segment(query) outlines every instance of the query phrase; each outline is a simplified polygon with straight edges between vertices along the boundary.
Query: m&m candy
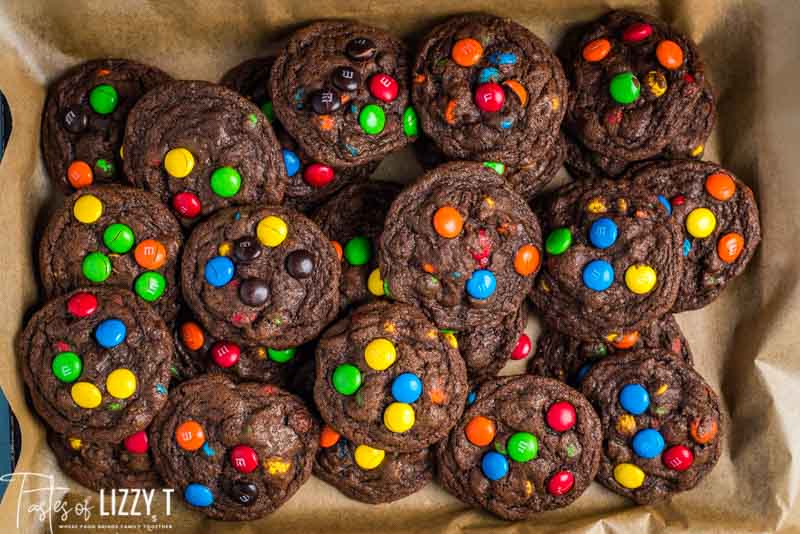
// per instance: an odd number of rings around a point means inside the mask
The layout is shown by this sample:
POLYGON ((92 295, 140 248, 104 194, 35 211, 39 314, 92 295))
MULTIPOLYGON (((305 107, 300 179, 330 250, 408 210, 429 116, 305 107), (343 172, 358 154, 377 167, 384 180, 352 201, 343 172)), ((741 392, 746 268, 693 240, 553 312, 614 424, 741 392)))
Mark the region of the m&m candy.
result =
POLYGON ((693 210, 689 213, 686 219, 686 228, 689 234, 696 238, 703 238, 707 237, 713 233, 716 227, 716 218, 713 212, 707 208, 701 207, 693 210))
POLYGON ((684 471, 690 468, 694 460, 694 455, 690 449, 682 445, 676 445, 666 450, 662 456, 662 462, 671 469, 678 471, 684 471))
POLYGON ((499 84, 492 82, 479 85, 475 91, 474 100, 479 109, 485 112, 496 112, 501 110, 505 102, 505 94, 502 87, 499 84))
POLYGON ((367 287, 369 291, 372 295, 379 296, 384 296, 385 293, 384 288, 384 281, 382 280, 379 268, 373 269, 368 277, 367 283, 367 287))
POLYGON ((559 496, 567 493, 574 487, 574 475, 569 471, 559 471, 548 480, 547 487, 547 491, 552 495, 559 496))
POLYGON ((647 428, 639 431, 633 438, 632 445, 634 452, 640 457, 648 459, 658 457, 662 452, 665 445, 664 439, 660 433, 656 429, 647 428))
POLYGON ((481 461, 481 468, 484 475, 487 479, 494 481, 501 479, 507 475, 509 468, 508 462, 505 456, 494 451, 488 451, 483 457, 481 461))
POLYGON ((153 270, 158 269, 166 263, 167 259, 167 254, 165 246, 159 241, 152 239, 147 239, 140 242, 136 247, 134 251, 134 258, 138 265, 144 268, 153 270))
POLYGON ((540 263, 540 256, 539 249, 529 243, 519 248, 514 259, 514 263, 515 271, 522 276, 529 276, 538 270, 540 263))
POLYGON ((637 489, 643 485, 645 478, 645 474, 643 470, 634 464, 626 463, 621 463, 616 466, 613 471, 614 479, 622 486, 627 489, 637 489))
POLYGON ((348 263, 355 266, 364 265, 368 262, 372 255, 372 245, 370 239, 364 236, 357 236, 349 240, 345 243, 343 254, 348 263))
POLYGON ((299 157, 292 151, 288 149, 282 148, 282 153, 284 164, 287 176, 290 177, 294 176, 300 170, 301 164, 299 157))
POLYGON ((191 483, 184 489, 184 499, 191 505, 197 507, 206 507, 211 506, 214 502, 214 497, 211 489, 204 485, 196 483, 191 483))
POLYGON ((415 422, 415 414, 413 409, 409 404, 400 402, 392 402, 386 409, 383 416, 384 424, 391 432, 398 433, 402 433, 407 431, 412 428, 415 422))
POLYGON ((102 401, 102 394, 98 388, 95 385, 88 382, 76 382, 71 389, 71 397, 75 403, 77 405, 82 408, 91 409, 98 407, 102 401))
POLYGON ((52 362, 51 367, 53 373, 59 381, 66 383, 71 383, 78 379, 82 371, 82 361, 79 355, 74 352, 68 351, 58 353, 52 362))
POLYGON ((348 42, 345 47, 345 54, 351 59, 355 61, 366 61, 373 58, 377 52, 377 47, 372 40, 364 37, 357 37, 348 42))
POLYGON ((135 239, 134 234, 130 227, 124 224, 118 223, 114 223, 105 228, 103 235, 103 243, 113 252, 119 254, 127 253, 133 246, 135 239))
POLYGON ((331 427, 329 425, 325 424, 322 429, 320 435, 320 447, 325 448, 329 448, 338 443, 341 438, 341 435, 331 427))
POLYGON ((77 159, 70 164, 67 170, 67 178, 71 186, 76 189, 89 186, 93 183, 93 173, 91 167, 85 162, 77 159))
POLYGON ((653 30, 651 25, 644 23, 638 22, 630 25, 623 31, 622 38, 625 43, 632 43, 642 41, 652 35, 653 30))
POLYGON ((222 256, 217 256, 210 259, 206 264, 204 268, 204 276, 207 283, 214 287, 222 287, 229 283, 233 278, 235 273, 235 265, 228 257, 222 256))
POLYGON ((665 68, 669 70, 674 70, 679 68, 684 62, 684 56, 683 51, 679 45, 675 42, 670 40, 663 40, 656 46, 656 56, 659 63, 665 68))
POLYGON ((478 83, 499 82, 501 79, 501 75, 498 69, 494 67, 487 67, 480 70, 478 77, 478 83))
POLYGON ((278 349, 274 349, 270 348, 267 350, 269 358, 273 361, 280 363, 285 363, 291 360, 295 356, 296 352, 296 348, 278 349))
POLYGON ((559 255, 563 253, 571 246, 572 240, 572 236, 571 231, 567 228, 559 228, 550 232, 545 243, 545 249, 549 255, 559 255))
POLYGON ((496 426, 493 420, 483 416, 475 416, 469 421, 465 427, 465 433, 468 440, 473 444, 477 446, 482 447, 490 444, 496 435, 496 426))
POLYGON ((365 361, 370 368, 378 371, 382 371, 388 368, 395 362, 397 355, 395 346, 390 340, 383 338, 378 338, 369 342, 364 351, 365 361))
POLYGON ((98 303, 97 299, 93 294, 86 292, 77 292, 67 301, 67 310, 73 317, 82 318, 92 315, 97 309, 98 303))
POLYGON ((483 54, 483 48, 480 42, 472 38, 466 38, 456 41, 451 50, 451 57, 455 63, 463 67, 469 67, 474 65, 479 61, 483 54))
POLYGON ((82 272, 85 278, 93 282, 99 283, 108 279, 112 272, 112 265, 110 259, 106 255, 101 252, 96 251, 85 256, 82 263, 82 272))
POLYGON ((331 183, 335 178, 335 172, 333 168, 327 165, 320 163, 312 163, 305 168, 303 176, 306 183, 316 188, 321 188, 331 183))
POLYGON ((619 393, 619 401, 624 410, 634 415, 639 415, 645 412, 648 408, 650 404, 650 397, 648 392, 644 387, 639 384, 626 384, 619 393))
POLYGON ((546 415, 546 420, 549 427, 558 432, 564 432, 571 429, 575 425, 577 420, 576 411, 574 407, 571 403, 564 401, 560 401, 551 405, 548 409, 546 415))
POLYGON ((616 241, 618 234, 618 229, 616 223, 608 217, 601 217, 593 222, 589 231, 589 238, 592 245, 600 249, 606 249, 613 245, 616 241))
POLYGON ((712 418, 705 417, 694 419, 690 425, 690 435, 695 442, 699 444, 706 444, 713 440, 716 436, 718 431, 718 424, 716 420, 712 418))
POLYGON ((287 256, 285 262, 287 272, 295 279, 304 279, 310 277, 314 270, 314 257, 308 250, 300 249, 291 252, 287 256))
POLYGON ((179 329, 180 339, 184 346, 190 350, 196 351, 202 348, 205 342, 205 336, 202 330, 198 324, 192 321, 189 321, 182 324, 179 329))
POLYGON ((180 448, 189 451, 194 451, 200 449, 206 441, 206 437, 203 428, 198 422, 191 420, 181 423, 176 429, 175 434, 175 438, 180 448))
POLYGON ((150 271, 142 274, 137 278, 134 284, 134 290, 139 297, 148 302, 153 302, 159 299, 163 294, 166 288, 166 279, 160 273, 150 271))
POLYGON ((384 111, 381 107, 375 104, 367 104, 361 111, 359 115, 359 123, 361 127, 367 134, 374 135, 380 134, 384 129, 386 120, 384 111))
POLYGON ((111 372, 106 379, 106 389, 110 395, 118 399, 127 399, 135 393, 137 386, 137 379, 134 373, 128 369, 120 368, 111 372))
POLYGON ((127 437, 123 442, 125 449, 129 452, 137 454, 143 454, 148 451, 149 443, 148 436, 145 431, 139 431, 127 437))
POLYGON ((169 150, 165 156, 163 164, 165 169, 169 175, 175 178, 183 178, 189 175, 193 170, 195 163, 194 155, 188 149, 179 147, 169 150))
POLYGON ((76 200, 73 206, 73 216, 80 222, 86 224, 91 224, 97 221, 102 216, 104 207, 102 201, 94 195, 90 194, 85 194, 76 200))
POLYGON ((393 380, 391 390, 393 398, 398 402, 409 404, 413 403, 418 400, 422 393, 422 382, 414 373, 402 373, 393 380))
POLYGON ((717 246, 717 251, 718 255, 723 262, 730 264, 736 261, 744 249, 744 239, 742 235, 735 232, 724 234, 719 240, 717 246))
POLYGON ((198 216, 201 212, 201 203, 198 196, 195 194, 187 191, 183 191, 174 195, 171 202, 174 210, 181 216, 187 218, 193 218, 198 216))
POLYGON ((258 457, 256 451, 251 447, 244 445, 238 445, 231 449, 230 456, 232 466, 240 473, 249 473, 255 470, 258 466, 258 457))
POLYGON ((609 90, 613 100, 620 104, 626 105, 634 102, 640 97, 640 85, 638 80, 634 74, 630 72, 624 72, 614 76, 611 81, 609 86, 609 90))
POLYGON ((108 84, 102 84, 95 87, 90 91, 89 98, 89 103, 92 110, 99 114, 104 115, 110 114, 116 109, 118 102, 118 95, 116 89, 112 86, 108 84))
POLYGON ((611 44, 608 39, 601 38, 591 41, 585 45, 582 51, 582 56, 585 61, 590 62, 599 62, 606 58, 611 50, 611 44))
POLYGON ((372 76, 369 80, 368 88, 371 95, 379 100, 389 103, 397 98, 399 86, 396 80, 387 74, 383 73, 379 73, 372 76))
POLYGON ((526 462, 535 459, 538 455, 538 439, 533 434, 526 432, 515 432, 508 440, 506 446, 506 450, 511 459, 517 462, 526 462))
POLYGON ((479 300, 484 300, 493 295, 496 289, 496 279, 493 273, 488 270, 481 269, 473 272, 466 284, 466 290, 470 297, 479 300))
POLYGON ((406 136, 413 137, 418 135, 418 119, 417 114, 414 108, 410 106, 405 108, 403 113, 402 120, 404 133, 406 136))
POLYGON ((127 331, 124 323, 118 319, 107 319, 98 324, 95 331, 95 338, 98 344, 105 348, 110 349, 115 347, 125 341, 127 331))
POLYGON ((235 196, 240 189, 242 180, 240 173, 234 168, 229 166, 226 166, 215 169, 212 173, 210 179, 210 185, 213 192, 217 195, 224 198, 229 198, 235 196))
POLYGON ((343 364, 336 367, 332 376, 332 383, 336 391, 341 394, 346 396, 353 395, 359 388, 362 382, 362 378, 360 370, 352 364, 343 364))
POLYGON ((582 274, 582 278, 585 286, 594 291, 604 291, 612 285, 614 280, 614 272, 611 264, 604 260, 593 260, 584 267, 582 274))
POLYGON ((715 173, 707 176, 705 183, 705 188, 709 195, 720 201, 726 201, 734 196, 736 189, 736 185, 730 175, 723 173, 715 173))
POLYGON ((237 503, 244 506, 250 506, 255 503, 259 493, 258 488, 254 483, 244 480, 236 480, 230 484, 227 490, 228 495, 237 503))
POLYGON ((657 274, 655 270, 648 265, 636 265, 632 265, 625 270, 625 283, 629 290, 636 294, 647 294, 654 288, 657 282, 657 274))
POLYGON ((257 226, 256 233, 259 240, 263 245, 270 247, 276 247, 282 243, 286 238, 288 234, 288 227, 285 221, 279 217, 270 215, 261 220, 257 226))
POLYGON ((223 368, 229 368, 238 363, 241 353, 241 348, 236 344, 229 341, 219 341, 212 346, 211 351, 212 358, 216 365, 223 368))
POLYGON ((354 458, 357 465, 364 470, 371 470, 377 468, 383 461, 385 457, 385 451, 365 445, 359 445, 354 452, 354 458))
POLYGON ((451 206, 442 206, 434 213, 433 224, 435 231, 441 236, 447 238, 453 238, 457 236, 461 233, 463 226, 463 218, 457 210, 451 206))
POLYGON ((529 336, 523 332, 521 333, 513 350, 510 356, 512 360, 521 360, 526 358, 530 353, 532 348, 532 344, 531 340, 529 336))

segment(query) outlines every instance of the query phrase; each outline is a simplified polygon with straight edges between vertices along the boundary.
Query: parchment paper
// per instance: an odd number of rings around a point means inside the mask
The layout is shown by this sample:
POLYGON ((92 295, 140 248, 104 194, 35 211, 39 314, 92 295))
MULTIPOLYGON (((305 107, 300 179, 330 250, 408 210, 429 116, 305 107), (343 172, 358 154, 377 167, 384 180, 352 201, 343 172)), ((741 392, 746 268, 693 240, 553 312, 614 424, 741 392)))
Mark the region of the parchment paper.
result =
MULTIPOLYGON (((0 530, 31 532, 132 529, 173 532, 353 532, 499 530, 510 532, 742 532, 799 531, 800 453, 800 362, 794 347, 800 341, 798 283, 800 216, 799 153, 800 41, 800 3, 792 1, 755 3, 730 1, 620 2, 501 0, 384 0, 256 1, 237 4, 210 0, 144 2, 9 0, 0 3, 0 87, 7 96, 15 125, 0 172, 0 383, 22 425, 23 447, 16 474, 0 507, 0 530), (407 39, 411 47, 426 30, 449 14, 482 11, 515 18, 555 47, 569 25, 590 20, 611 7, 635 7, 660 16, 692 36, 700 46, 717 95, 719 118, 704 158, 719 161, 754 189, 761 209, 764 240, 749 269, 712 306, 677 316, 691 345, 699 371, 720 394, 728 420, 724 453, 716 469, 698 488, 657 507, 638 507, 595 484, 572 506, 519 523, 509 523, 463 505, 433 484, 417 494, 388 505, 370 506, 351 501, 317 479, 310 480, 281 510, 253 523, 220 523, 187 510, 175 496, 168 516, 164 495, 157 495, 150 514, 138 517, 100 516, 100 496, 71 481, 60 472, 44 440, 43 428, 27 404, 12 342, 39 300, 34 261, 35 240, 58 197, 46 178, 39 148, 39 123, 47 84, 71 65, 94 57, 126 57, 151 63, 180 78, 217 80, 228 67, 271 49, 293 29, 318 18, 350 18, 383 27, 407 39), (51 475, 55 486, 69 489, 22 494, 23 472, 51 475), (78 516, 74 506, 84 502, 92 507, 90 517, 78 516), (61 499, 69 513, 45 513, 61 499), (41 506, 44 514, 30 513, 30 506, 41 506)), ((406 182, 421 171, 408 150, 383 162, 376 176, 406 182)), ((27 478, 25 489, 41 488, 50 482, 27 478)), ((534 319, 528 327, 533 337, 539 329, 534 319)), ((522 370, 519 365, 505 369, 506 373, 522 370)))

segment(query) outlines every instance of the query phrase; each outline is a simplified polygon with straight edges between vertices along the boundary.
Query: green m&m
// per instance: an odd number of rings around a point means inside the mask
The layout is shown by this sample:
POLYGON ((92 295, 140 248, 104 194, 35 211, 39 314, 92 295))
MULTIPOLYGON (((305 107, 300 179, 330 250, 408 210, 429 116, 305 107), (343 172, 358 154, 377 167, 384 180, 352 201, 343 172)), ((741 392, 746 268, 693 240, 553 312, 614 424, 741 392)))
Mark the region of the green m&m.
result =
POLYGON ((163 275, 157 272, 151 271, 147 271, 138 276, 134 284, 134 290, 139 297, 148 302, 154 302, 163 295, 166 287, 166 281, 163 275))
POLYGON ((617 103, 625 105, 635 102, 640 97, 640 85, 638 80, 632 72, 624 72, 614 76, 611 81, 609 86, 609 90, 612 97, 617 103))
POLYGON ((123 254, 128 252, 133 246, 135 241, 135 237, 131 228, 125 224, 115 223, 108 226, 103 233, 103 241, 107 248, 116 254, 123 254))
POLYGON ((290 361, 294 356, 296 352, 296 348, 290 348, 281 350, 277 349, 268 348, 268 355, 270 359, 276 362, 280 363, 284 363, 290 361))
POLYGON ((230 198, 237 194, 241 186, 241 176, 237 170, 228 166, 215 169, 212 173, 210 179, 212 191, 217 195, 224 198, 230 198))
POLYGON ((98 175, 104 175, 110 177, 114 175, 115 168, 113 163, 105 159, 97 159, 95 163, 95 167, 94 172, 98 175))
POLYGON ((493 170, 499 175, 503 174, 505 170, 505 165, 500 162, 495 162, 487 161, 483 163, 484 166, 493 170))
POLYGON ((359 117, 359 122, 363 130, 370 135, 376 135, 381 133, 385 126, 385 113, 381 107, 375 104, 367 104, 361 111, 359 117))
POLYGON ((68 351, 58 353, 52 361, 52 371, 58 380, 65 383, 71 383, 78 379, 82 370, 82 360, 75 352, 68 351))
POLYGON ((535 459, 538 455, 538 439, 533 434, 526 432, 516 432, 508 439, 506 447, 508 455, 516 462, 526 462, 535 459))
POLYGON ((360 388, 362 381, 361 371, 355 366, 351 364, 342 364, 335 369, 332 376, 332 383, 336 391, 341 394, 346 396, 353 395, 360 388))
POLYGON ((349 264, 356 266, 365 265, 370 259, 372 252, 371 241, 366 237, 362 236, 358 236, 351 239, 345 244, 344 251, 344 255, 349 264))
POLYGON ((407 136, 412 137, 418 135, 418 120, 417 115, 413 107, 409 106, 404 110, 402 121, 404 133, 407 136))
POLYGON ((89 254, 85 257, 82 263, 82 271, 84 276, 89 280, 93 282, 103 282, 111 275, 112 269, 111 261, 106 255, 101 252, 96 251, 89 254))
POLYGON ((118 95, 116 89, 112 86, 108 84, 102 84, 93 88, 89 95, 89 103, 91 108, 98 114, 105 115, 112 113, 116 109, 118 102, 118 95))
POLYGON ((272 101, 265 101, 260 108, 262 112, 266 117, 271 124, 275 119, 275 115, 272 101))
POLYGON ((545 243, 545 248, 548 254, 553 255, 559 255, 565 252, 569 248, 572 243, 572 238, 571 231, 567 228, 559 228, 552 231, 548 236, 545 243))

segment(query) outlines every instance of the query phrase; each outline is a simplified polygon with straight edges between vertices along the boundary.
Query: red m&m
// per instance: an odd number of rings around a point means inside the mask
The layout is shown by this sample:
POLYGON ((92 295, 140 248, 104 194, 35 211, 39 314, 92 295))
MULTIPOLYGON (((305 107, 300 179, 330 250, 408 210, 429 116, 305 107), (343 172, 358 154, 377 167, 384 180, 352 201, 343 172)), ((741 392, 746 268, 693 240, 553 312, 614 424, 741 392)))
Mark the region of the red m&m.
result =
POLYGON ((127 451, 138 454, 145 454, 148 450, 148 437, 146 431, 139 431, 127 437, 124 441, 124 446, 127 451))
POLYGON ((653 29, 649 24, 643 23, 633 23, 624 30, 622 37, 625 42, 629 43, 642 41, 652 35, 653 29))
POLYGON ((521 360, 526 358, 530 353, 532 346, 530 338, 525 333, 521 333, 519 337, 516 345, 511 354, 511 360, 521 360))
POLYGON ((71 297, 67 303, 67 311, 73 316, 77 318, 82 318, 92 315, 97 309, 98 303, 97 299, 93 294, 86 292, 78 292, 71 297))
POLYGON ((692 451, 683 445, 676 445, 666 450, 662 456, 662 460, 665 465, 671 469, 678 471, 684 471, 690 468, 694 459, 692 451))
POLYGON ((552 477, 550 479, 547 484, 547 490, 551 495, 558 496, 568 493, 574 485, 574 475, 568 471, 559 471, 552 477))
POLYGON ((380 73, 372 76, 369 81, 369 91, 374 97, 384 102, 390 102, 397 98, 398 92, 398 83, 394 78, 384 73, 380 73))
POLYGON ((317 188, 321 188, 332 182, 335 178, 335 173, 333 167, 319 163, 314 163, 307 166, 303 175, 306 182, 313 187, 317 188))
POLYGON ((255 470, 258 466, 258 456, 254 449, 248 446, 242 445, 237 445, 231 450, 230 455, 231 463, 234 468, 241 473, 249 473, 255 470))
POLYGON ((211 354, 214 361, 217 365, 223 368, 228 368, 238 363, 240 356, 240 347, 234 343, 226 341, 221 341, 216 343, 215 343, 211 350, 211 354))
POLYGON ((558 432, 564 432, 572 428, 576 423, 576 412, 574 407, 569 402, 563 401, 552 404, 547 412, 546 416, 547 424, 554 430, 558 432))
POLYGON ((496 112, 501 110, 505 101, 505 94, 502 87, 496 83, 491 82, 479 85, 476 89, 474 99, 475 103, 482 111, 489 112, 496 112))
POLYGON ((184 191, 177 194, 172 198, 172 208, 181 216, 187 218, 193 218, 198 216, 201 211, 201 203, 198 197, 193 193, 184 191))

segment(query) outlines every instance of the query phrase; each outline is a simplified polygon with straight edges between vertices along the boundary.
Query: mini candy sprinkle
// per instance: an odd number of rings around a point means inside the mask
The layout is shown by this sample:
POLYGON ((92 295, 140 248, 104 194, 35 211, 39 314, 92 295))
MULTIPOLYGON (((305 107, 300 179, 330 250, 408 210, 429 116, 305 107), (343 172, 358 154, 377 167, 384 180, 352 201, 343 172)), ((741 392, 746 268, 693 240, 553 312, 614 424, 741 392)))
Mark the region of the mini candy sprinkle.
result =
POLYGON ((716 218, 713 212, 707 208, 700 207, 695 209, 690 212, 686 219, 686 228, 689 234, 696 238, 705 238, 712 234, 716 227, 716 218))
POLYGON ((662 462, 668 467, 676 471, 684 471, 690 468, 694 460, 694 456, 691 450, 682 445, 676 445, 666 450, 662 457, 662 462))
POLYGON ((635 102, 640 97, 640 86, 639 82, 633 73, 629 72, 624 72, 614 76, 611 81, 609 87, 610 94, 614 100, 620 104, 625 105, 635 102))
POLYGON ((665 446, 664 438, 656 429, 648 428, 639 431, 634 437, 632 443, 633 449, 637 456, 648 459, 658 457, 662 453, 665 446))
POLYGON ((358 266, 367 264, 372 255, 372 246, 369 238, 362 236, 356 236, 348 241, 345 245, 344 250, 344 256, 350 265, 358 266))
POLYGON ((97 342, 103 347, 109 349, 113 348, 125 341, 127 331, 124 323, 118 319, 107 319, 98 324, 95 331, 94 336, 97 342))
POLYGON ((114 173, 114 167, 113 163, 101 158, 101 159, 96 160, 95 164, 95 168, 98 169, 103 173, 111 177, 114 173))
POLYGON ((549 427, 558 432, 565 432, 570 429, 576 424, 577 418, 576 411, 573 405, 566 401, 559 401, 550 406, 546 414, 546 420, 549 427))
POLYGON ((572 236, 571 231, 567 228, 559 228, 550 232, 546 240, 545 247, 548 254, 553 255, 559 255, 565 252, 572 245, 572 236))
POLYGON ((71 397, 75 403, 77 405, 82 408, 91 409, 98 407, 102 401, 102 394, 100 391, 95 385, 88 382, 76 382, 71 389, 71 397))
POLYGON ((128 369, 120 368, 111 372, 108 376, 106 382, 106 388, 109 394, 114 397, 120 399, 127 399, 135 393, 137 386, 137 379, 134 373, 128 369))
POLYGON ((383 417, 384 424, 391 432, 398 433, 402 433, 407 431, 413 427, 415 420, 415 414, 412 406, 406 403, 398 402, 393 402, 385 409, 383 417))
POLYGON ((493 420, 483 416, 474 416, 465 427, 465 433, 468 440, 473 444, 479 447, 487 446, 493 441, 496 434, 496 426, 493 420))
POLYGON ((294 176, 300 170, 301 164, 299 157, 292 151, 284 148, 281 149, 284 163, 287 176, 290 177, 294 176))
POLYGON ((361 127, 367 134, 374 135, 380 134, 384 130, 386 120, 384 111, 381 107, 375 104, 367 104, 361 111, 359 115, 359 123, 361 127))
POLYGON ((638 264, 632 265, 625 270, 625 283, 629 290, 636 294, 647 294, 654 288, 657 282, 657 276, 656 272, 651 266, 638 264))
POLYGON ((189 175, 192 171, 195 164, 195 160, 193 155, 188 149, 179 147, 169 150, 165 156, 163 163, 164 167, 168 174, 174 178, 183 178, 189 175))
POLYGON ((705 188, 709 195, 720 201, 726 201, 733 197, 737 188, 734 181, 728 174, 722 173, 715 173, 708 176, 705 182, 705 188))
POLYGON ((206 437, 203 428, 198 422, 191 420, 182 423, 175 429, 175 438, 180 448, 189 451, 194 451, 200 449, 206 441, 206 437))
POLYGON ((67 170, 67 178, 70 184, 73 188, 77 189, 91 185, 93 181, 93 173, 91 167, 85 162, 77 159, 70 164, 67 170))
POLYGON ((484 300, 490 297, 496 291, 496 279, 493 273, 488 270, 481 269, 474 271, 471 277, 467 280, 466 287, 467 293, 473 298, 479 300, 484 300))
POLYGON ((112 113, 116 109, 118 102, 118 95, 116 89, 112 86, 108 84, 102 84, 93 88, 89 95, 89 103, 91 108, 98 114, 105 115, 112 113))
POLYGON ((388 368, 395 362, 397 355, 395 346, 390 340, 383 338, 379 338, 371 341, 366 347, 364 351, 365 361, 370 368, 378 371, 382 371, 388 368))
POLYGON ((353 365, 349 364, 342 364, 335 369, 332 376, 332 383, 336 391, 341 394, 346 396, 353 395, 360 388, 362 381, 361 371, 353 365))
POLYGON ((633 332, 624 333, 620 336, 618 336, 611 340, 613 346, 618 349, 623 349, 623 350, 632 348, 640 339, 640 335, 638 331, 631 331, 633 332))
POLYGON ((568 471, 559 471, 549 479, 547 487, 549 493, 556 496, 563 495, 569 492, 574 485, 574 475, 568 471))
POLYGON ((475 391, 470 391, 468 394, 466 402, 467 402, 467 406, 473 405, 477 397, 475 391))
POLYGON ((85 257, 82 263, 82 272, 85 278, 93 282, 102 282, 109 278, 112 272, 112 266, 109 258, 101 252, 92 252, 85 257))
POLYGON ((488 451, 483 457, 481 463, 481 468, 484 475, 487 479, 494 481, 501 479, 507 475, 509 468, 508 462, 505 456, 495 451, 488 451))
POLYGON ((684 62, 684 56, 683 51, 679 45, 673 41, 669 40, 663 40, 656 46, 656 56, 660 64, 665 68, 669 70, 674 70, 679 68, 684 62))
POLYGON ((229 257, 221 256, 217 256, 210 259, 206 264, 204 268, 204 274, 206 282, 215 287, 222 287, 229 283, 233 278, 235 273, 235 266, 229 257))
POLYGON ((421 397, 423 385, 420 379, 414 373, 402 373, 395 378, 392 384, 392 397, 398 402, 409 404, 413 403, 421 397))
POLYGON ((80 222, 86 224, 91 224, 97 221, 103 214, 103 203, 99 198, 91 194, 85 194, 76 200, 73 207, 73 216, 80 222))
POLYGON ((418 118, 414 108, 411 106, 409 106, 404 109, 402 120, 404 134, 409 137, 413 137, 418 135, 418 118))
POLYGON ((374 268, 368 277, 367 284, 368 289, 371 294, 375 296, 384 296, 384 283, 381 277, 379 268, 374 268))
POLYGON ((52 371, 58 380, 64 383, 71 383, 78 379, 82 371, 82 361, 79 355, 74 352, 68 351, 58 353, 51 364, 52 371))
POLYGON ((633 416, 629 414, 622 414, 618 419, 615 428, 620 434, 627 435, 633 434, 636 429, 636 422, 633 416))
POLYGON ((184 498, 190 505, 203 508, 210 506, 214 503, 214 497, 212 491, 207 486, 196 483, 191 483, 184 489, 184 498))
POLYGON ((281 350, 277 349, 268 348, 267 352, 270 359, 276 362, 280 363, 284 363, 289 361, 295 356, 296 352, 296 348, 290 348, 281 350))
POLYGON ((433 219, 433 225, 436 232, 441 236, 447 238, 453 238, 459 235, 463 227, 463 219, 459 212, 452 206, 441 206, 435 213, 433 219))
POLYGON ((507 452, 511 459, 517 462, 526 462, 535 459, 538 455, 538 439, 533 434, 526 432, 516 432, 508 439, 506 448, 507 452))
POLYGON ((383 462, 385 455, 385 451, 367 446, 368 445, 359 445, 354 452, 355 463, 361 468, 365 470, 371 470, 376 468, 383 462))
POLYGON ((148 271, 140 275, 136 280, 134 284, 134 290, 139 297, 148 302, 153 302, 159 299, 164 293, 166 286, 166 279, 159 272, 148 271))
POLYGON ((593 260, 584 267, 582 274, 582 278, 585 286, 594 291, 604 291, 612 285, 614 280, 614 273, 612 265, 604 260, 593 260))
POLYGON ((133 246, 135 239, 134 234, 130 227, 124 224, 119 223, 115 223, 108 226, 103 233, 103 240, 105 245, 113 252, 119 254, 127 253, 133 246))
POLYGON ((658 199, 659 201, 664 207, 669 215, 673 214, 672 213, 672 206, 670 202, 662 195, 658 195, 658 199))
POLYGON ((237 170, 229 166, 225 166, 216 169, 211 173, 210 183, 212 191, 217 195, 223 198, 229 198, 235 196, 241 188, 241 175, 237 170))
POLYGON ((538 248, 530 244, 526 244, 519 248, 515 256, 514 263, 515 271, 522 276, 529 276, 538 270, 540 263, 540 254, 538 248))
POLYGON ((585 61, 590 62, 598 62, 603 60, 608 55, 611 50, 611 43, 606 39, 596 39, 585 45, 582 51, 582 56, 585 61))
POLYGON ((608 217, 601 217, 593 222, 590 228, 589 235, 590 242, 596 247, 600 249, 604 249, 608 248, 614 244, 618 236, 618 229, 616 223, 608 217))
POLYGON ((147 239, 140 242, 136 247, 134 251, 134 258, 137 264, 146 269, 158 269, 166 263, 167 257, 166 247, 159 241, 151 239, 147 239))
POLYGON ((691 251, 692 246, 691 242, 687 239, 684 239, 682 247, 682 252, 684 257, 688 256, 691 251))
POLYGON ((276 247, 282 243, 286 238, 288 234, 288 227, 284 220, 279 217, 270 215, 261 220, 258 225, 256 231, 259 241, 264 245, 270 247, 276 247))
POLYGON ((465 38, 457 41, 453 46, 451 50, 451 57, 455 63, 463 67, 469 67, 476 64, 479 61, 483 54, 483 48, 480 42, 471 38, 465 38))
POLYGON ((621 391, 619 395, 619 401, 623 409, 634 415, 639 415, 645 412, 648 408, 650 404, 650 398, 646 389, 641 384, 627 384, 621 391))
POLYGON ((614 468, 613 475, 615 480, 622 486, 628 489, 637 489, 644 483, 645 477, 645 473, 636 465, 628 463, 621 463, 614 468))

